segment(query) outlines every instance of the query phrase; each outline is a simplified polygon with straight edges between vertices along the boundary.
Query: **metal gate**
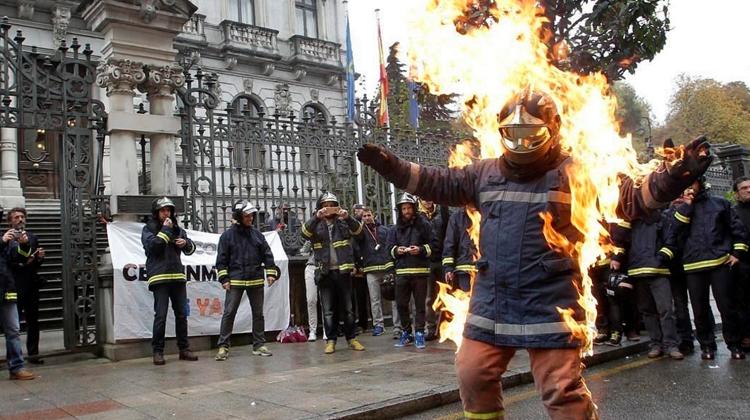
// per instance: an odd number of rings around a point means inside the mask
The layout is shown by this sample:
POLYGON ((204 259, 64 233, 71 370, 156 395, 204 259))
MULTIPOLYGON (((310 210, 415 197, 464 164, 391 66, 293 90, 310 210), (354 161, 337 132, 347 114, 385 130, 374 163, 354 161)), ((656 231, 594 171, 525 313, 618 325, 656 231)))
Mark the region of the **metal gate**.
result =
POLYGON ((390 184, 368 167, 359 178, 356 151, 363 142, 385 144, 402 157, 425 164, 446 165, 450 146, 459 140, 444 132, 420 132, 409 129, 384 129, 375 127, 374 107, 365 100, 357 102, 357 121, 342 124, 322 113, 297 113, 268 115, 265 109, 250 95, 238 95, 227 104, 220 101, 216 94, 217 76, 198 70, 194 72, 185 71, 186 85, 178 91, 178 107, 182 120, 181 138, 182 160, 178 170, 186 202, 183 224, 197 230, 220 232, 230 225, 232 205, 238 200, 247 199, 259 208, 258 227, 267 230, 278 229, 285 248, 290 255, 296 254, 301 245, 300 226, 311 216, 320 194, 330 191, 337 195, 343 207, 349 208, 358 201, 359 194, 381 222, 391 223, 393 205, 390 184))
POLYGON ((96 344, 95 314, 96 304, 95 300, 97 284, 96 217, 101 197, 101 159, 106 123, 106 115, 102 103, 91 98, 96 75, 96 63, 91 60, 92 51, 88 44, 82 48, 75 37, 69 47, 64 43, 55 53, 43 54, 35 47, 25 47, 21 30, 12 35, 9 20, 5 17, 0 25, 2 33, 2 50, 0 54, 0 127, 56 131, 62 133, 60 168, 61 225, 63 264, 63 318, 65 347, 69 349, 96 344))

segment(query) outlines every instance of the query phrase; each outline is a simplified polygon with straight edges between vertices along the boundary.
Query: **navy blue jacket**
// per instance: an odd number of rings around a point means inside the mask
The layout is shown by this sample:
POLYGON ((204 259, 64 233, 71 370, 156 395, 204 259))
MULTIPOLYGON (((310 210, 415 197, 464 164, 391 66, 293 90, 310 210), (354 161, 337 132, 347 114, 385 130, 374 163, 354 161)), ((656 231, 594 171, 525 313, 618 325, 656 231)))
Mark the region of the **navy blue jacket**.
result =
POLYGON ((630 231, 629 247, 627 251, 628 258, 627 267, 627 275, 632 277, 670 276, 669 263, 669 250, 665 246, 666 238, 669 228, 669 213, 665 212, 653 212, 649 217, 633 221, 630 231))
POLYGON ((747 233, 743 224, 726 199, 711 196, 702 191, 694 200, 692 204, 683 203, 677 207, 674 213, 675 228, 670 230, 667 246, 673 254, 680 244, 679 238, 684 234, 684 243, 682 247, 682 260, 684 271, 688 273, 709 270, 724 264, 729 258, 730 254, 740 258, 748 251, 747 233))
POLYGON ((178 226, 173 218, 173 228, 164 227, 156 218, 152 217, 142 230, 141 240, 146 256, 146 268, 149 290, 153 290, 154 286, 162 283, 173 282, 186 282, 186 277, 184 271, 184 266, 181 261, 181 254, 190 255, 195 251, 195 245, 187 236, 186 231, 178 226), (185 239, 188 243, 181 249, 176 246, 175 241, 179 238, 185 239))
POLYGON ((43 262, 43 258, 39 257, 36 252, 39 247, 38 238, 31 232, 26 229, 26 233, 29 240, 27 244, 18 244, 17 252, 18 257, 9 261, 9 266, 14 278, 17 290, 20 294, 36 291, 44 284, 43 279, 39 276, 38 271, 43 262), (29 261, 33 254, 33 260, 29 261))
POLYGON ((264 283, 264 274, 278 278, 280 274, 278 269, 274 262, 272 251, 263 234, 252 226, 248 228, 239 224, 235 224, 222 234, 219 240, 215 267, 218 273, 219 281, 223 284, 229 281, 231 288, 240 288, 263 287, 264 283))
POLYGON ((350 272, 354 270, 355 266, 354 254, 352 244, 352 239, 357 237, 362 234, 362 224, 353 217, 348 217, 342 220, 337 218, 333 220, 334 225, 331 235, 326 221, 313 217, 302 226, 302 236, 311 241, 316 262, 328 264, 331 256, 330 251, 330 245, 332 244, 335 250, 339 269, 340 272, 350 272))
POLYGON ((0 240, 0 302, 15 302, 18 298, 16 284, 13 274, 10 268, 10 264, 18 263, 27 259, 19 251, 19 243, 13 240, 6 243, 0 240))
POLYGON ((357 245, 361 259, 362 268, 364 273, 377 273, 389 270, 394 267, 394 262, 390 256, 386 241, 388 236, 388 228, 377 223, 370 225, 363 224, 363 232, 357 241, 357 245))
MULTIPOLYGON (((464 337, 501 346, 540 348, 573 348, 582 344, 571 336, 569 327, 563 322, 557 308, 571 308, 573 319, 583 323, 586 315, 578 303, 577 285, 581 278, 576 263, 570 258, 550 248, 542 232, 543 222, 539 214, 546 211, 552 215, 552 227, 571 242, 580 241, 581 235, 571 222, 570 214, 571 196, 567 175, 572 161, 562 156, 547 164, 548 170, 528 177, 505 176, 503 172, 506 164, 502 158, 481 160, 460 169, 425 167, 400 160, 395 164, 398 169, 384 175, 398 187, 443 205, 456 206, 472 205, 481 212, 480 239, 480 258, 476 263, 478 274, 474 284, 464 331, 464 337)), ((629 178, 621 182, 618 212, 631 221, 654 209, 665 206, 683 190, 686 180, 673 178, 665 171, 650 173, 637 185, 629 178)))
POLYGON ((443 245, 442 262, 443 269, 445 273, 454 272, 454 271, 467 273, 476 271, 475 262, 477 255, 477 250, 468 233, 468 229, 471 225, 471 221, 465 209, 459 209, 450 216, 443 245))
POLYGON ((399 215, 396 225, 391 228, 388 234, 387 246, 389 251, 395 262, 395 267, 396 275, 401 276, 422 276, 430 274, 430 269, 432 252, 433 232, 431 224, 423 214, 417 213, 413 219, 407 222, 399 215), (396 252, 397 248, 401 246, 408 247, 416 245, 420 248, 420 252, 416 255, 412 255, 408 253, 400 255, 396 252))

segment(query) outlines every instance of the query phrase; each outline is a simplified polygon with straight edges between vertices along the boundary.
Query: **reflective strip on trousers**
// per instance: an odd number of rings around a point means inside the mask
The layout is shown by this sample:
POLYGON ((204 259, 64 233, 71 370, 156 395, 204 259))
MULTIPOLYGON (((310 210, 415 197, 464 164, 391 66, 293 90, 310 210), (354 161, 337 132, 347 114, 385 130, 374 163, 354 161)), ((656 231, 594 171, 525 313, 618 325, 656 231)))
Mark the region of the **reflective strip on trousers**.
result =
POLYGON ((473 314, 468 314, 467 323, 482 329, 493 331, 498 335, 518 335, 523 336, 547 334, 570 333, 570 328, 563 322, 557 322, 533 324, 513 324, 495 323, 493 320, 473 314))

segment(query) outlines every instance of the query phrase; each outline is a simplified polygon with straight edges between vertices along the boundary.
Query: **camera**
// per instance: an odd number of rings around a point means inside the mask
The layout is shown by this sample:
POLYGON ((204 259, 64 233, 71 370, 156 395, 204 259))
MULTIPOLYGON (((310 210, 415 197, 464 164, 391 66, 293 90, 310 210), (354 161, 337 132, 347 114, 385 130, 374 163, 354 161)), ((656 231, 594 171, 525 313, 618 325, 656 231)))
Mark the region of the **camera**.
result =
POLYGON ((13 232, 16 239, 21 237, 25 231, 23 230, 25 229, 14 229, 13 232))

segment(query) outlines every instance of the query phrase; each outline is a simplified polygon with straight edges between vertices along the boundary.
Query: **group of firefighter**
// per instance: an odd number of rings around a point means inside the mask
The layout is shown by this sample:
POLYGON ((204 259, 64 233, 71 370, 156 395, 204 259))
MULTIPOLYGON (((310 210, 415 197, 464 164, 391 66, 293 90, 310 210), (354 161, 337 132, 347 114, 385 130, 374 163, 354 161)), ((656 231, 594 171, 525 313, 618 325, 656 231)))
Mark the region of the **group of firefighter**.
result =
MULTIPOLYGON (((469 307, 455 364, 465 417, 487 419, 504 417, 501 378, 516 351, 528 351, 532 374, 548 414, 554 419, 597 419, 599 414, 582 377, 581 339, 572 335, 570 326, 562 320, 557 308, 571 308, 573 321, 585 324, 585 310, 578 304, 581 275, 572 257, 550 246, 545 238, 541 213, 547 213, 555 231, 570 242, 580 241, 580 233, 571 221, 571 185, 579 174, 571 170, 574 159, 560 142, 561 117, 551 96, 527 88, 513 97, 498 113, 499 138, 505 151, 502 157, 477 161, 461 169, 426 167, 401 159, 383 145, 364 144, 357 153, 358 159, 403 191, 421 197, 426 207, 432 202, 456 208, 471 206, 480 213, 478 259, 474 262, 466 231, 466 213, 457 210, 443 229, 435 217, 446 213, 427 208, 422 214, 414 196, 404 194, 398 202, 398 221, 389 230, 377 225, 365 208, 360 216, 350 215, 330 192, 321 196, 313 217, 301 226, 302 235, 311 242, 312 255, 307 272, 322 301, 326 353, 333 353, 340 331, 352 350, 365 350, 356 337, 351 295, 353 274, 363 273, 368 285, 393 283, 400 328, 398 347, 413 343, 422 349, 435 330, 429 326, 428 301, 434 300, 436 278, 444 278, 460 288, 467 288, 467 275, 474 271, 469 307), (442 228, 453 241, 456 253, 440 249, 446 242, 438 240, 442 228), (413 331, 410 310, 412 299, 415 313, 413 331)), ((672 293, 672 284, 684 272, 681 291, 688 290, 696 322, 696 330, 704 360, 715 357, 714 325, 707 296, 712 289, 721 314, 724 339, 734 359, 743 359, 740 315, 736 308, 733 275, 747 250, 742 214, 725 200, 710 196, 702 177, 712 160, 707 139, 700 136, 663 161, 656 170, 637 180, 624 176, 620 179, 618 213, 622 221, 612 229, 613 255, 608 267, 615 275, 593 272, 597 283, 614 292, 607 312, 607 341, 614 343, 620 327, 637 328, 637 323, 615 315, 623 290, 632 285, 641 299, 644 321, 654 343, 653 354, 678 357, 680 343, 675 336, 672 302, 685 296, 672 293)), ((271 356, 263 342, 262 291, 265 282, 272 285, 280 276, 267 243, 252 223, 258 208, 242 201, 234 207, 235 224, 221 236, 216 266, 221 284, 227 289, 217 360, 226 360, 234 317, 242 295, 247 292, 253 314, 253 354, 271 356)), ((142 239, 147 256, 146 268, 154 295, 154 363, 163 364, 163 335, 169 298, 175 311, 180 359, 198 359, 188 348, 184 277, 178 255, 192 253, 195 247, 175 222, 174 204, 163 198, 154 204, 154 218, 144 227, 142 239)), ((373 311, 374 332, 382 332, 380 310, 373 311)))

